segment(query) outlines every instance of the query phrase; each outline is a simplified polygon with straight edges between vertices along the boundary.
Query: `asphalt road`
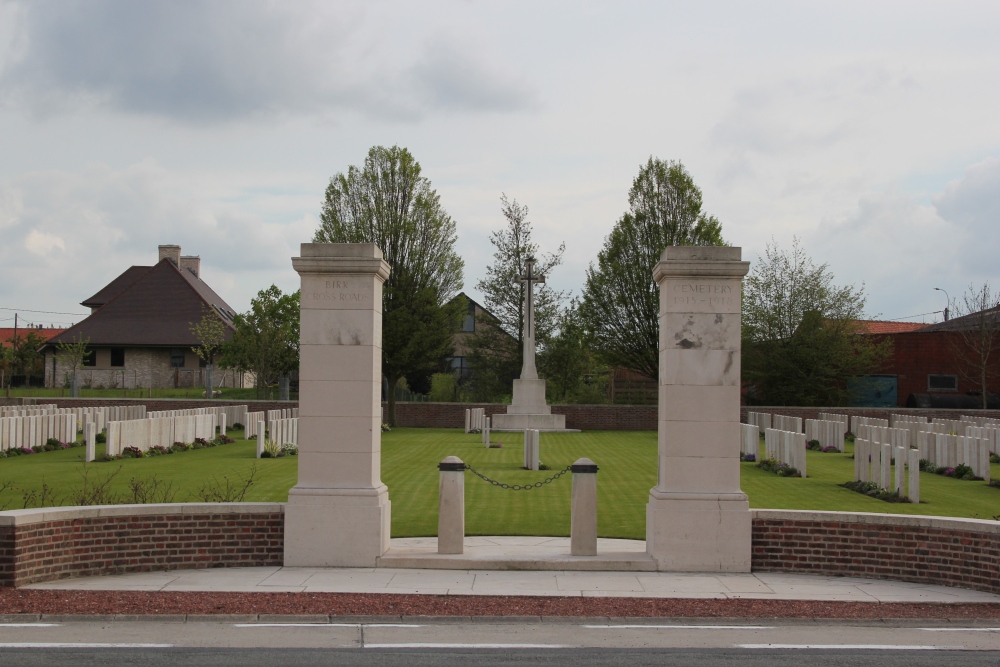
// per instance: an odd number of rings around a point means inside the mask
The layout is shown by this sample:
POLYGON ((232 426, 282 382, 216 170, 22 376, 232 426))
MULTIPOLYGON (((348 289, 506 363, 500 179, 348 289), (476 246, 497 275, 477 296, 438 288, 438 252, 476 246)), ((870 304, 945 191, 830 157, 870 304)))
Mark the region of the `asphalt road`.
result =
POLYGON ((133 665, 175 667, 218 665, 256 666, 261 665, 475 665, 482 667, 520 663, 582 667, 589 665, 672 665, 745 667, 795 665, 875 665, 916 667, 946 664, 950 667, 1000 665, 1000 626, 974 622, 932 623, 796 621, 691 621, 593 622, 570 619, 548 619, 532 622, 492 622, 455 619, 390 623, 250 623, 170 620, 156 621, 68 621, 0 624, 0 663, 3 667, 40 666, 133 665))

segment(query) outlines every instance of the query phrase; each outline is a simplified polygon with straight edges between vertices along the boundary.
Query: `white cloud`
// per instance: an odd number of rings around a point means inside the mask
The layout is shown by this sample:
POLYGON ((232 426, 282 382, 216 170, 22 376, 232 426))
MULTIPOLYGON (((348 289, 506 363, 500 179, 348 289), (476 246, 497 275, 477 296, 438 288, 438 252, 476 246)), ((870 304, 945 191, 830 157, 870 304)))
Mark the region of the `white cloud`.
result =
POLYGON ((51 234, 38 232, 37 230, 31 230, 25 240, 24 246, 32 253, 43 256, 48 254, 55 248, 65 251, 66 245, 63 239, 58 236, 51 234))

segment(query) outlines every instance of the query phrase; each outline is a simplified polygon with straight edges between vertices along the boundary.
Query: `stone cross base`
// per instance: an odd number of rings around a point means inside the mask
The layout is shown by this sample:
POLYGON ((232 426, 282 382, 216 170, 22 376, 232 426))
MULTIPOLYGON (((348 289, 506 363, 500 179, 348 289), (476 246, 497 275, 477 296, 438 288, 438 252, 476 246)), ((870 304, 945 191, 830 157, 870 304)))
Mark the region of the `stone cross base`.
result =
POLYGON ((565 415, 549 414, 495 414, 492 419, 491 430, 496 431, 521 431, 528 429, 542 431, 560 431, 567 430, 565 424, 565 415))
POLYGON ((296 487, 290 490, 285 512, 285 532, 295 536, 295 541, 285 540, 284 566, 335 567, 376 567, 378 558, 387 550, 390 539, 390 503, 386 486, 380 492, 372 489, 311 489, 296 487))
POLYGON ((739 493, 727 494, 665 493, 652 489, 647 506, 647 551, 656 563, 659 571, 700 572, 723 572, 746 573, 751 571, 751 515, 746 495, 739 493))
POLYGON ((546 402, 546 381, 542 379, 514 379, 513 386, 512 404, 507 407, 507 414, 527 414, 538 415, 551 413, 551 409, 546 402))

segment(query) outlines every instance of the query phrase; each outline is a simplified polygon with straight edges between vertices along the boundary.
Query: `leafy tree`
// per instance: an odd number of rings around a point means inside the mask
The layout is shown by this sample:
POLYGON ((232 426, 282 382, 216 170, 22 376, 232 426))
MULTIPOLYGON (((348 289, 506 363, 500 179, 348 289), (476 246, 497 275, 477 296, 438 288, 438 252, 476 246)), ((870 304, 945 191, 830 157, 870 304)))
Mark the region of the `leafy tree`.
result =
POLYGON ((36 331, 29 329, 23 339, 19 336, 14 340, 15 362, 23 375, 27 386, 31 386, 31 378, 34 374, 42 372, 44 358, 39 349, 46 341, 36 331))
POLYGON ((2 370, 2 382, 8 399, 10 396, 10 388, 12 379, 14 362, 14 351, 13 347, 7 347, 0 340, 0 370, 2 370))
MULTIPOLYGON (((476 333, 470 337, 469 365, 473 369, 472 392, 476 400, 494 400, 511 392, 513 379, 520 375, 523 358, 524 285, 518 278, 523 274, 526 260, 530 257, 536 258, 536 270, 546 276, 561 263, 566 244, 560 244, 556 252, 539 254, 538 245, 532 241, 532 225, 527 219, 528 208, 501 194, 501 208, 506 225, 490 234, 490 242, 494 246, 493 261, 486 269, 486 276, 476 284, 476 289, 483 294, 483 306, 495 317, 479 318, 476 324, 476 333)), ((548 341, 556 327, 565 293, 554 289, 547 282, 534 286, 535 341, 542 351, 539 355, 540 368, 548 341)))
POLYGON ((590 346, 590 339, 579 311, 579 303, 575 298, 559 315, 556 326, 557 331, 548 340, 544 354, 539 359, 540 367, 547 379, 547 391, 552 402, 575 402, 604 403, 607 384, 607 370, 597 362, 590 346))
POLYGON ((457 239, 455 223, 440 204, 440 198, 426 177, 421 176, 420 165, 405 147, 372 147, 362 167, 350 166, 346 174, 338 173, 329 181, 321 214, 321 224, 314 237, 314 242, 357 243, 375 243, 393 269, 383 288, 383 373, 388 385, 389 423, 395 424, 395 389, 401 378, 413 379, 415 384, 429 384, 430 375, 450 353, 453 335, 462 316, 464 303, 453 299, 463 284, 463 262, 454 247, 457 239))
POLYGON ((273 285, 257 294, 247 312, 236 315, 233 319, 234 332, 230 340, 222 344, 220 364, 227 368, 233 368, 241 372, 252 372, 256 379, 256 395, 262 399, 264 387, 275 385, 279 378, 298 368, 299 353, 300 293, 284 294, 273 285))
POLYGON ((989 383, 997 374, 997 359, 1000 354, 1000 295, 992 290, 990 285, 987 281, 981 286, 969 286, 959 302, 957 299, 953 309, 957 317, 950 322, 950 328, 956 332, 954 339, 958 358, 962 360, 961 370, 963 375, 979 389, 983 409, 987 409, 989 383))
POLYGON ((79 369, 92 352, 88 348, 90 338, 83 338, 82 335, 74 338, 69 342, 63 341, 57 341, 55 355, 57 359, 65 365, 69 367, 72 373, 71 380, 71 396, 74 397, 78 396, 77 373, 79 369))
POLYGON ((681 163, 650 157, 634 180, 628 196, 630 209, 618 220, 598 254, 597 265, 588 267, 581 307, 581 316, 592 333, 594 350, 606 364, 631 369, 653 379, 658 379, 658 292, 652 277, 653 268, 666 247, 680 245, 723 246, 720 221, 702 212, 702 193, 681 163))
POLYGON ((206 399, 212 399, 214 390, 212 374, 215 358, 221 351, 226 339, 227 327, 219 315, 214 311, 202 305, 202 318, 196 323, 189 323, 191 332, 198 340, 200 344, 191 349, 206 364, 206 399))
POLYGON ((891 341, 874 342, 871 337, 860 334, 859 320, 863 319, 865 302, 864 287, 836 286, 826 264, 815 265, 795 238, 791 251, 782 250, 773 241, 767 246, 764 258, 753 266, 744 283, 742 331, 742 357, 743 379, 748 382, 753 400, 770 405, 844 405, 850 397, 849 384, 853 379, 871 374, 891 353, 891 341))

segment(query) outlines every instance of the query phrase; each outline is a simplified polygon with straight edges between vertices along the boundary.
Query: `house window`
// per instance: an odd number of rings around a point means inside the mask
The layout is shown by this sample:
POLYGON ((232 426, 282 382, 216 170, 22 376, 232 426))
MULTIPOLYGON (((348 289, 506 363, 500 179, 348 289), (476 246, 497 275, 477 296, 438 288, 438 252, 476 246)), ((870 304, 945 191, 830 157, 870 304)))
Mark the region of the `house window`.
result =
POLYGON ((125 348, 110 348, 110 367, 125 367, 125 348))
POLYGON ((462 332, 475 332, 475 304, 469 301, 467 313, 464 318, 462 332))
POLYGON ((957 391, 958 389, 957 375, 928 375, 928 391, 957 391))
POLYGON ((185 364, 185 354, 183 348, 171 348, 171 367, 176 368, 183 368, 185 364))
POLYGON ((82 367, 96 367, 97 363, 97 355, 95 350, 88 348, 85 352, 82 359, 82 367))

